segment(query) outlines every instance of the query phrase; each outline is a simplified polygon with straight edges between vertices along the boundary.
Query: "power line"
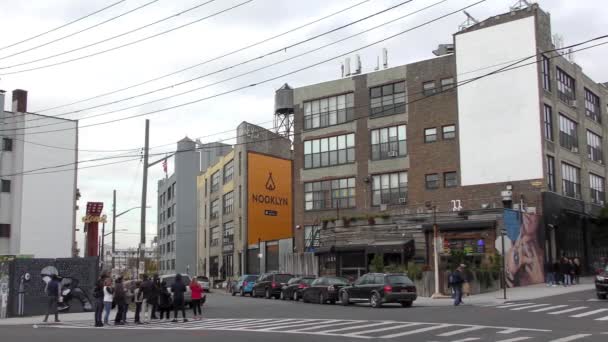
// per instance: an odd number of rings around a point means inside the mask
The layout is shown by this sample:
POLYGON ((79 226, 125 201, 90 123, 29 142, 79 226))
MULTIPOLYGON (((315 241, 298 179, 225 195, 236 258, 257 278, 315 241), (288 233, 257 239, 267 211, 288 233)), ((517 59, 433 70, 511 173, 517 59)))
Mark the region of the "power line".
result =
MULTIPOLYGON (((386 41, 434 22, 455 14, 464 9, 466 9, 487 1, 488 0, 482 0, 457 10, 428 21, 385 38, 336 56, 318 62, 287 73, 244 86, 206 97, 201 98, 188 102, 148 112, 98 123, 80 126, 79 128, 84 128, 122 121, 137 117, 149 115, 186 106, 218 97, 263 84, 318 66, 328 62, 351 54, 386 41)), ((52 130, 37 132, 31 132, 27 134, 39 134, 58 131, 64 131, 63 130, 52 130)))
MULTIPOLYGON (((409 0, 380 11, 326 32, 304 40, 273 51, 221 69, 190 79, 174 84, 121 99, 69 112, 60 113, 53 117, 63 116, 110 105, 130 100, 179 86, 213 75, 253 62, 277 53, 282 52, 289 48, 305 43, 320 37, 355 24, 399 7, 413 1, 409 0)), ((250 74, 254 73, 320 50, 368 32, 418 13, 447 1, 449 0, 443 0, 403 16, 350 36, 330 43, 298 55, 273 63, 269 65, 246 72, 232 77, 183 92, 132 106, 96 114, 78 119, 83 120, 115 113, 162 101, 216 85, 222 83, 250 74)), ((18 129, 21 130, 37 128, 56 125, 61 123, 50 123, 47 124, 18 129)), ((21 121, 23 122, 30 121, 43 120, 46 118, 42 117, 21 121)))
MULTIPOLYGON (((194 24, 216 16, 237 8, 254 1, 255 0, 247 0, 238 4, 206 16, 187 23, 153 35, 149 36, 104 50, 99 51, 94 53, 63 61, 36 67, 9 72, 2 73, 0 76, 10 75, 42 69, 65 64, 99 55, 133 45, 145 41, 152 39, 194 24)), ((9 66, 4 67, 0 67, 0 70, 13 68, 18 66, 30 64, 40 61, 56 57, 92 46, 108 40, 116 38, 116 36, 89 45, 68 51, 38 59, 9 66)), ((217 0, 210 0, 203 4, 204 5, 217 0)))
POLYGON ((34 39, 68 26, 82 20, 99 13, 115 6, 126 1, 127 0, 121 0, 116 2, 98 10, 84 16, 71 21, 67 23, 49 30, 25 39, 0 48, 0 51, 23 43, 34 39))
POLYGON ((269 37, 257 42, 216 57, 212 58, 191 66, 166 74, 116 90, 104 93, 70 103, 35 111, 39 113, 65 107, 84 102, 103 97, 127 90, 159 80, 206 64, 251 48, 283 36, 309 26, 336 15, 347 11, 370 1, 371 0, 365 0, 355 4, 310 22, 309 22, 276 35, 269 37))
POLYGON ((2 60, 19 55, 24 53, 29 52, 62 40, 69 38, 97 27, 120 18, 136 11, 144 8, 161 0, 153 0, 149 2, 116 16, 112 17, 101 22, 69 34, 39 45, 23 50, 4 56, 0 57, 0 60, 2 60))
MULTIPOLYGON (((544 59, 539 59, 532 62, 516 66, 514 66, 526 60, 537 56, 537 54, 524 58, 508 66, 480 76, 465 80, 461 82, 452 88, 436 92, 430 95, 421 97, 417 99, 403 103, 406 105, 425 100, 434 96, 448 92, 459 87, 489 76, 517 69, 534 64, 540 63, 544 59)), ((72 163, 36 169, 10 175, 6 175, 2 177, 32 174, 40 174, 38 173, 28 173, 37 171, 77 164, 78 163, 72 163)), ((175 154, 185 152, 189 152, 204 149, 218 148, 217 146, 203 146, 192 149, 174 151, 175 154)), ((233 144, 233 146, 286 138, 283 136, 277 136, 269 139, 233 144)), ((608 42, 600 43, 573 51, 571 52, 577 52, 608 44, 608 42)), ((118 156, 116 156, 83 161, 84 162, 97 161, 115 158, 118 156)), ((540 54, 571 48, 569 47, 564 47, 564 48, 549 50, 540 52, 540 54)), ((363 115, 350 121, 354 121, 372 116, 370 115, 363 115)), ((604 35, 596 38, 590 39, 590 41, 608 37, 608 35, 604 35)), ((165 154, 168 152, 160 152, 162 153, 150 154, 150 156, 156 156, 165 154)), ((288 135, 292 138, 303 133, 295 133, 288 135)), ((550 57, 550 59, 560 57, 561 57, 560 53, 558 55, 550 57)), ((583 43, 578 43, 573 45, 573 46, 582 44, 583 43)), ((48 172, 42 172, 45 173, 52 173, 53 171, 48 172)), ((235 138, 225 139, 226 140, 231 140, 235 138)), ((65 170, 61 170, 56 172, 67 171, 65 170)), ((130 157, 128 156, 123 156, 122 158, 130 157)), ((246 136, 246 134, 241 136, 246 136)))

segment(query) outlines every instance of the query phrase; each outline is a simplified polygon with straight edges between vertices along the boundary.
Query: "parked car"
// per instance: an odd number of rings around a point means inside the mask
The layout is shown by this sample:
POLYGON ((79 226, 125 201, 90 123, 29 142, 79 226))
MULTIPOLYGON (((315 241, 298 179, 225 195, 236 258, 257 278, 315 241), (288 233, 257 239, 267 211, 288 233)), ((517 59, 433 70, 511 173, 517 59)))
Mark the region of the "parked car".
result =
POLYGON ((595 284, 597 296, 600 299, 606 299, 608 295, 608 266, 606 266, 597 276, 596 274, 595 284))
POLYGON ((312 282, 317 278, 313 276, 303 276, 301 277, 292 278, 281 290, 280 298, 284 300, 287 299, 291 299, 297 302, 301 298, 301 294, 302 290, 310 286, 312 282))
POLYGON ((236 284, 233 288, 232 294, 233 296, 237 294, 239 292, 241 296, 245 296, 247 294, 251 295, 252 293, 253 287, 255 284, 259 276, 257 275, 243 275, 238 279, 236 284))
POLYGON ((312 282, 310 286, 302 290, 302 298, 304 302, 313 303, 325 304, 328 302, 334 305, 339 299, 339 290, 350 283, 347 279, 339 277, 320 277, 312 282))
POLYGON ((340 300, 343 306, 358 302, 369 302, 372 307, 377 308, 381 307, 384 303, 399 303, 404 307, 410 307, 417 298, 416 288, 413 282, 404 274, 394 274, 370 273, 362 276, 354 283, 350 286, 340 289, 340 300))
POLYGON ((197 276, 196 278, 198 282, 201 286, 204 292, 210 292, 210 281, 208 277, 204 276, 197 276))
MULTIPOLYGON (((191 296, 191 292, 189 284, 190 284, 191 280, 190 276, 183 274, 181 274, 183 283, 186 285, 186 290, 187 290, 184 294, 184 304, 188 306, 191 305, 192 300, 191 296)), ((167 275, 161 275, 160 278, 161 284, 163 280, 164 281, 166 282, 166 286, 171 294, 171 287, 174 283, 176 274, 169 274, 167 275)))
POLYGON ((281 273, 267 273, 260 276, 260 277, 254 286, 252 292, 253 297, 261 297, 263 296, 268 299, 271 298, 279 298, 281 291, 282 287, 288 283, 291 278, 295 277, 291 274, 281 273))

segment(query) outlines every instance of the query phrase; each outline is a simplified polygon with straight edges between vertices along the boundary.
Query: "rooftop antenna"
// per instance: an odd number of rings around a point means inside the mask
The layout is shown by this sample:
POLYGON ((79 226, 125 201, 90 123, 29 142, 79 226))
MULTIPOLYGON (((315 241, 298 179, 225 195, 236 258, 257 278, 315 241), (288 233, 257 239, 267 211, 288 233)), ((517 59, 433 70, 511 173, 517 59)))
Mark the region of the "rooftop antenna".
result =
POLYGON ((351 64, 350 57, 346 57, 345 59, 344 66, 344 76, 347 77, 351 75, 351 64))
POLYGON ((465 10, 463 10, 463 13, 467 16, 467 20, 460 25, 459 28, 460 31, 464 30, 474 25, 479 23, 480 22, 476 19, 470 14, 465 10))
POLYGON ((532 5, 531 1, 525 0, 518 0, 514 5, 509 8, 511 9, 509 10, 514 11, 526 8, 531 6, 532 5))
POLYGON ((388 52, 387 48, 383 48, 382 51, 383 67, 384 69, 388 68, 388 52))
POLYGON ((362 70, 362 68, 361 59, 359 54, 356 54, 355 57, 355 68, 354 75, 361 74, 362 70))
POLYGON ((380 68, 380 56, 377 56, 377 63, 375 69, 374 67, 374 71, 378 71, 380 68))
POLYGON ((343 62, 341 64, 341 77, 344 78, 345 76, 345 66, 343 62))

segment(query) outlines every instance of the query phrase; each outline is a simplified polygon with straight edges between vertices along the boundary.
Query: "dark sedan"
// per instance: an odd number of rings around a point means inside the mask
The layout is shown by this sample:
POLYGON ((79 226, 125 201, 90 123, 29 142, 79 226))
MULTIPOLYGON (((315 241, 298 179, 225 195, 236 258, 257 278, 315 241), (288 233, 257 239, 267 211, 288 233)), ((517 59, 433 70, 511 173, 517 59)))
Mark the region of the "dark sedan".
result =
POLYGON ((302 290, 302 297, 304 302, 324 304, 328 302, 334 305, 339 299, 339 291, 342 287, 346 286, 350 283, 347 279, 339 277, 320 277, 313 282, 310 286, 302 290))
POLYGON ((601 271, 597 276, 596 274, 595 284, 597 296, 600 299, 606 299, 608 294, 608 267, 607 265, 603 271, 601 271))
POLYGON ((301 298, 301 294, 302 290, 310 286, 312 282, 317 278, 313 276, 305 276, 303 277, 297 277, 290 280, 287 285, 285 285, 282 289, 280 298, 284 300, 287 299, 291 299, 297 302, 301 298))
POLYGON ((274 273, 267 273, 259 277, 256 283, 253 288, 252 293, 252 297, 264 297, 268 299, 273 298, 279 298, 281 293, 282 287, 286 285, 294 276, 290 274, 274 273))
POLYGON ((399 303, 404 307, 410 307, 417 298, 416 288, 412 281, 404 274, 396 274, 368 273, 359 278, 352 286, 342 288, 340 292, 340 300, 343 306, 351 303, 364 302, 369 302, 372 308, 379 308, 385 303, 399 303))

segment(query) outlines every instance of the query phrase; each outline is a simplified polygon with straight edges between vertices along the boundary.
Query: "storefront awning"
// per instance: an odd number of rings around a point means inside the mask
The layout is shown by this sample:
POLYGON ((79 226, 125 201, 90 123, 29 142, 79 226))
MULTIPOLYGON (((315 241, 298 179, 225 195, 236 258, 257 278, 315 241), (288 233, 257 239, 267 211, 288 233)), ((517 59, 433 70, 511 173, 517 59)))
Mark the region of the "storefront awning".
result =
MULTIPOLYGON (((496 220, 477 220, 473 221, 465 221, 449 222, 445 222, 437 223, 438 227, 440 231, 446 231, 469 230, 479 230, 483 229, 494 228, 496 224, 496 220)), ((433 224, 427 223, 422 225, 422 228, 424 232, 433 231, 433 224)))
POLYGON ((390 252, 398 253, 402 252, 408 245, 412 245, 414 241, 412 239, 405 241, 378 241, 367 244, 328 246, 320 247, 314 250, 315 255, 330 253, 341 252, 355 252, 357 251, 369 253, 392 253, 390 252))

